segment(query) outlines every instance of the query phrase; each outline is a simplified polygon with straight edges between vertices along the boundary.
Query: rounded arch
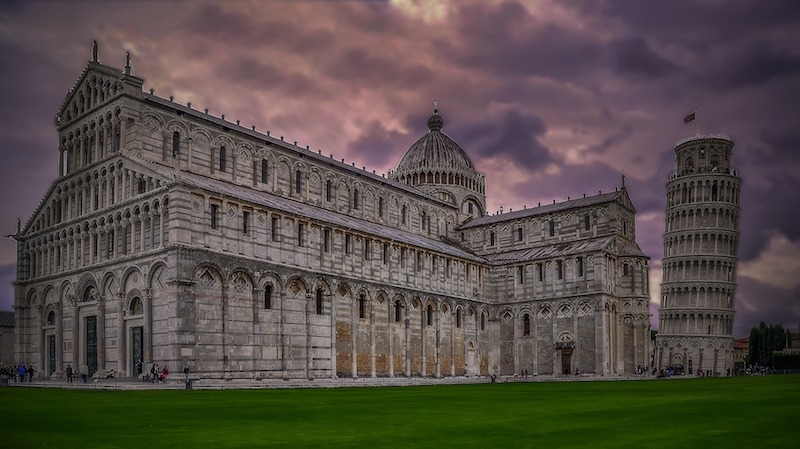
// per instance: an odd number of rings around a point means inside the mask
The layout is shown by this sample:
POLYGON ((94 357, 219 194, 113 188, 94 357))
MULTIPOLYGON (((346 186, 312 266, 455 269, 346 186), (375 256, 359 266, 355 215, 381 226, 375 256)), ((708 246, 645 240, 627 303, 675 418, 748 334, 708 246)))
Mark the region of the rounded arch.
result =
POLYGON ((81 301, 86 301, 86 294, 90 288, 94 288, 97 291, 99 291, 97 280, 92 272, 85 272, 79 279, 77 283, 77 291, 80 296, 81 301))

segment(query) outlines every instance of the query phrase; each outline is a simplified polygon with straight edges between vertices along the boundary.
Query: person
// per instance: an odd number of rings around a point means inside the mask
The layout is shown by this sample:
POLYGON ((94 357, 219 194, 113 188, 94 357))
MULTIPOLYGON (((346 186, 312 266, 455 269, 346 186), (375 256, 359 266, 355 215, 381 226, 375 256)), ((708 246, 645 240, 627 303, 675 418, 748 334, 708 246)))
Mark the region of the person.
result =
POLYGON ((80 368, 80 374, 82 378, 83 382, 83 383, 87 383, 88 373, 88 366, 86 365, 81 365, 80 368))
POLYGON ((31 383, 34 375, 34 368, 31 363, 28 368, 27 371, 29 378, 29 383, 31 383))
POLYGON ((169 374, 169 371, 167 366, 165 365, 162 371, 160 372, 159 377, 159 381, 165 383, 169 374))
POLYGON ((190 369, 188 363, 187 363, 184 365, 183 372, 185 376, 185 382, 189 382, 189 375, 190 369))
POLYGON ((24 365, 23 364, 19 364, 17 372, 18 372, 18 377, 20 382, 24 382, 26 374, 26 369, 24 365))
POLYGON ((152 383, 156 383, 158 379, 158 372, 159 374, 158 364, 154 363, 151 368, 150 375, 151 373, 151 379, 152 383))
POLYGON ((73 370, 71 366, 72 365, 68 365, 66 369, 66 375, 68 383, 72 383, 73 381, 73 370))

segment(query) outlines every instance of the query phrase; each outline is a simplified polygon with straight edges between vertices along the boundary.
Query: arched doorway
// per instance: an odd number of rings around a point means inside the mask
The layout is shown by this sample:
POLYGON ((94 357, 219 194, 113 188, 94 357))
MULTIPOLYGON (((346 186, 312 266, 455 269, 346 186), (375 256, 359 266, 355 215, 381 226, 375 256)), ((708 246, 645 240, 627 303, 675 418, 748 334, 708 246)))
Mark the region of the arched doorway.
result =
POLYGON ((573 354, 575 347, 574 339, 572 334, 568 332, 562 332, 558 337, 555 345, 556 353, 557 351, 556 363, 560 365, 560 369, 555 371, 565 375, 570 375, 577 368, 573 366, 573 354))

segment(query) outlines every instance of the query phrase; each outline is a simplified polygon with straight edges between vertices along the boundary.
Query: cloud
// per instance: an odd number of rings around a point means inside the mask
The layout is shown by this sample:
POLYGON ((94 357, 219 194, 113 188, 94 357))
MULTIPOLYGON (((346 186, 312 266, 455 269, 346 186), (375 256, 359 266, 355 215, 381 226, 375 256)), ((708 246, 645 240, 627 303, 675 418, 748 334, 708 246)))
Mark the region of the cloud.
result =
POLYGON ((796 286, 790 290, 774 287, 745 276, 740 276, 737 280, 737 291, 735 299, 736 316, 734 322, 734 335, 740 337, 747 336, 751 328, 762 321, 768 324, 781 324, 785 327, 791 327, 796 329, 800 321, 800 289, 796 286))
POLYGON ((658 55, 650 46, 645 39, 640 36, 633 36, 620 39, 612 43, 612 47, 615 57, 616 64, 622 73, 640 76, 647 78, 656 79, 664 77, 676 69, 673 63, 658 55))
POLYGON ((758 280, 762 283, 777 289, 790 290, 800 288, 800 278, 798 274, 800 270, 800 241, 793 242, 788 240, 785 236, 778 234, 773 234, 769 240, 767 247, 759 254, 758 258, 740 263, 737 271, 739 276, 758 280))

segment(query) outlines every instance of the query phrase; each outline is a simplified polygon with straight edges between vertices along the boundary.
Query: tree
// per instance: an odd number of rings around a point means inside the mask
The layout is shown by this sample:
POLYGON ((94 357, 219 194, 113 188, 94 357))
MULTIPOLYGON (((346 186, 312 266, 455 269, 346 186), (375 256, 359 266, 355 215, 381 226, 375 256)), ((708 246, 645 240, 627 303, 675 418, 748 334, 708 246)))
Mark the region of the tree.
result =
POLYGON ((786 340, 786 333, 781 324, 767 326, 764 322, 760 322, 758 327, 752 327, 749 340, 749 351, 747 363, 752 365, 755 364, 763 366, 773 366, 773 352, 780 351, 785 348, 786 340))

